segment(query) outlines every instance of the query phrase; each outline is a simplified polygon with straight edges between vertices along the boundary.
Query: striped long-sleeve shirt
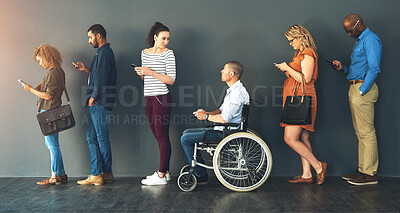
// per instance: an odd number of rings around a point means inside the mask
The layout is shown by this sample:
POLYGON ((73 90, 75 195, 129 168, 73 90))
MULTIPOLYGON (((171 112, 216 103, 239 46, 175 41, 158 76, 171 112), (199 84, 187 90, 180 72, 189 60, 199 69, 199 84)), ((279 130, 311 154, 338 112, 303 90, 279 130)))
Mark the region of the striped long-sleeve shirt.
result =
MULTIPOLYGON (((160 54, 148 54, 142 51, 141 56, 142 66, 147 66, 152 70, 160 74, 168 75, 170 77, 175 81, 176 77, 176 69, 175 58, 174 54, 172 50, 168 50, 160 54)), ((144 75, 144 96, 152 96, 163 95, 169 93, 169 91, 166 84, 161 82, 157 79, 149 75, 144 75)))

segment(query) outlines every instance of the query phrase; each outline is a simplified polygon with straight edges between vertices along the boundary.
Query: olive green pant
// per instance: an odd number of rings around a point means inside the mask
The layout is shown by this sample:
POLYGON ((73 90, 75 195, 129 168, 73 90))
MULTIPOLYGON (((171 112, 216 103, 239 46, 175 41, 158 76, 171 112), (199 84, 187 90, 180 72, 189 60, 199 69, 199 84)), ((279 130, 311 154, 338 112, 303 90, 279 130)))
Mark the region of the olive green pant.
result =
POLYGON ((362 173, 370 175, 374 175, 377 173, 378 163, 378 151, 377 140, 374 125, 374 105, 378 98, 379 93, 378 86, 374 83, 366 94, 361 95, 359 89, 362 83, 358 83, 356 84, 350 85, 349 92, 348 94, 354 129, 358 139, 358 156, 359 166, 358 170, 362 173))

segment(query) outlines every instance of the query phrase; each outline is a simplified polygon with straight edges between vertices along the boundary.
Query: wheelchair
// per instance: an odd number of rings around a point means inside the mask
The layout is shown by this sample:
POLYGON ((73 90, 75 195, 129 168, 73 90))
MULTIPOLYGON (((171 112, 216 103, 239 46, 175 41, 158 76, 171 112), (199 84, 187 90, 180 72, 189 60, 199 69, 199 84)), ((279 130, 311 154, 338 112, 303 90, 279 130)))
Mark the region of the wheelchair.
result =
POLYGON ((245 192, 254 190, 263 185, 270 175, 272 168, 272 155, 268 146, 257 133, 247 127, 250 108, 250 103, 243 105, 241 120, 240 124, 234 123, 224 123, 226 124, 217 123, 207 127, 223 126, 223 139, 220 141, 204 141, 207 134, 216 130, 207 130, 202 137, 202 141, 194 145, 194 156, 191 165, 186 165, 181 169, 180 174, 177 180, 178 185, 181 190, 187 192, 194 190, 197 184, 197 179, 193 172, 195 166, 200 166, 209 169, 213 169, 218 180, 226 187, 234 191, 245 192), (196 161, 197 151, 205 151, 212 157, 212 161, 207 165, 206 159, 204 164, 196 161))

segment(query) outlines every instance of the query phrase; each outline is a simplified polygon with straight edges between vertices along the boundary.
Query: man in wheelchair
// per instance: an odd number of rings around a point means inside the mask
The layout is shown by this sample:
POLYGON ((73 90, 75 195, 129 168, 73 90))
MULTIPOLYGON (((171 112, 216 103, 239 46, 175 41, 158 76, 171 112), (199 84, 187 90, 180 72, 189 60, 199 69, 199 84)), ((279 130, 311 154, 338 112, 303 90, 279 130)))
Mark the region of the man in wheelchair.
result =
MULTIPOLYGON (((249 95, 246 89, 239 80, 243 73, 243 67, 241 63, 237 61, 230 61, 225 64, 223 71, 221 69, 221 80, 226 83, 229 87, 225 96, 223 103, 219 109, 211 112, 207 112, 202 109, 199 109, 192 113, 200 120, 205 120, 216 123, 221 123, 223 126, 219 126, 204 128, 194 128, 185 130, 181 138, 181 143, 190 164, 191 164, 194 156, 194 146, 196 143, 214 140, 220 141, 224 137, 223 132, 224 128, 223 124, 232 123, 235 125, 229 125, 229 129, 238 129, 240 124, 243 105, 249 102, 249 95)), ((205 183, 208 181, 208 177, 206 169, 197 165, 194 169, 194 174, 196 177, 198 183, 205 183)), ((199 153, 196 154, 197 162, 204 164, 204 161, 199 153)))

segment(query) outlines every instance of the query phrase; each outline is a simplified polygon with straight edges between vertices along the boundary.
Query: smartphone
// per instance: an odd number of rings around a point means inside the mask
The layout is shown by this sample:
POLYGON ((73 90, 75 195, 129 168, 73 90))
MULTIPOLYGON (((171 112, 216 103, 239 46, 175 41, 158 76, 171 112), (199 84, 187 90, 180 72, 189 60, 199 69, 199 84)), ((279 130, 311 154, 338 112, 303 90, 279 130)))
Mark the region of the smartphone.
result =
POLYGON ((23 80, 19 79, 17 81, 22 84, 26 84, 23 80))
POLYGON ((328 63, 330 64, 328 65, 333 65, 333 61, 327 60, 325 61, 328 63))

